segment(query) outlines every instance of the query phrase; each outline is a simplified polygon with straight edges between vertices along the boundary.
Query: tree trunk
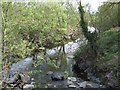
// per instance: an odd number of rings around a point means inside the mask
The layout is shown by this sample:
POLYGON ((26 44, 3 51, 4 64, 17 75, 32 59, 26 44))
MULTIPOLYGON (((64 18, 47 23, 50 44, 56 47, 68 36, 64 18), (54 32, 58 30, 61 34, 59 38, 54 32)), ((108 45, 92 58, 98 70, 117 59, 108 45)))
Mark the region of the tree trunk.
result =
POLYGON ((96 62, 95 59, 96 61, 97 55, 97 32, 91 33, 88 31, 87 23, 85 21, 84 16, 84 12, 83 8, 81 4, 81 2, 80 2, 79 6, 78 10, 79 8, 80 20, 80 26, 82 27, 82 31, 84 35, 88 41, 88 43, 90 46, 91 52, 93 56, 91 57, 93 57, 93 61, 96 62))

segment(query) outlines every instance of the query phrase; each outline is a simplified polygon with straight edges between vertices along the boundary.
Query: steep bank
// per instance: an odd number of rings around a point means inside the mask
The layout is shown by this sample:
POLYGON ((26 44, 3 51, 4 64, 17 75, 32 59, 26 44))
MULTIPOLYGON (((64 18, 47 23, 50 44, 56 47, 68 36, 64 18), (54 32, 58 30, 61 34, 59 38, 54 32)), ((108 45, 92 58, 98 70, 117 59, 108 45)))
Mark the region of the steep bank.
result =
POLYGON ((106 84, 109 86, 118 86, 118 59, 119 51, 119 47, 118 45, 120 41, 119 40, 120 33, 119 30, 120 29, 118 26, 117 28, 113 28, 107 31, 103 32, 102 31, 99 35, 99 38, 97 42, 98 42, 98 57, 97 55, 98 60, 95 60, 98 62, 94 63, 96 67, 94 69, 91 65, 93 64, 92 59, 92 53, 91 53, 89 45, 86 45, 86 44, 82 46, 78 49, 74 55, 74 59, 76 62, 75 66, 74 64, 73 66, 73 70, 76 76, 80 77, 86 80, 89 80, 90 78, 90 74, 92 74, 101 79, 102 83, 106 84), (110 82, 110 85, 107 84, 109 84, 110 82))

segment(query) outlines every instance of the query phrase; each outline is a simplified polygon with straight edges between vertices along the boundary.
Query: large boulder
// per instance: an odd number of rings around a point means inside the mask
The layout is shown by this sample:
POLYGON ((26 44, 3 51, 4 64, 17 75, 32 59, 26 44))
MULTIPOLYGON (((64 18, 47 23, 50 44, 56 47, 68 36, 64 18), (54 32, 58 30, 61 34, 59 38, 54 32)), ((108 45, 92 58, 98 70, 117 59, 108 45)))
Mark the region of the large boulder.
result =
POLYGON ((33 58, 32 57, 28 57, 18 62, 11 65, 10 67, 10 71, 14 74, 18 71, 21 72, 25 72, 23 71, 27 72, 26 71, 31 69, 32 67, 33 58))

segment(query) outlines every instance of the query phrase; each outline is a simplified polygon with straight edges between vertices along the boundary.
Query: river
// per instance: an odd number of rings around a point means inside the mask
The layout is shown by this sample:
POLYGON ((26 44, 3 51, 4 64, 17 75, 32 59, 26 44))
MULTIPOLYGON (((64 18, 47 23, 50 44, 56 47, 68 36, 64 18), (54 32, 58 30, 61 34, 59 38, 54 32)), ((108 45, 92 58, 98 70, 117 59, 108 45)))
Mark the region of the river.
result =
MULTIPOLYGON (((72 66, 74 62, 73 60, 73 56, 74 52, 78 49, 81 43, 84 43, 79 41, 82 39, 78 38, 77 40, 70 42, 69 41, 66 45, 65 43, 65 55, 66 53, 65 58, 66 59, 62 61, 66 62, 67 67, 64 67, 64 71, 67 71, 68 75, 68 76, 72 76, 72 66)), ((57 73, 64 74, 64 73, 63 71, 59 71, 62 69, 57 69, 55 72, 54 68, 47 67, 46 60, 43 60, 41 65, 38 67, 37 66, 38 71, 39 69, 42 70, 42 74, 41 72, 37 73, 36 73, 33 75, 32 76, 35 80, 37 82, 41 83, 41 87, 45 86, 46 82, 49 86, 49 83, 53 83, 53 84, 55 83, 51 81, 49 76, 46 76, 46 73, 50 71, 48 70, 52 70, 52 71, 57 73)), ((25 72, 27 71, 27 68, 29 68, 29 70, 33 70, 32 65, 33 61, 32 57, 28 57, 16 63, 12 64, 10 68, 11 68, 12 73, 15 73, 16 71, 25 72)), ((60 47, 55 47, 57 48, 50 49, 46 49, 46 56, 51 55, 53 55, 59 51, 60 47)), ((67 82, 66 81, 62 81, 62 84, 63 83, 67 82)), ((56 84, 60 84, 61 82, 57 82, 56 84)), ((59 58, 62 59, 64 58, 59 58)), ((64 84, 63 86, 65 86, 64 84)), ((59 61, 58 62, 59 64, 59 61)))
MULTIPOLYGON (((28 57, 16 63, 12 64, 10 68, 13 74, 14 73, 18 71, 23 72, 28 72, 38 70, 35 73, 29 74, 30 78, 33 78, 29 81, 31 82, 31 80, 35 83, 35 87, 44 88, 65 88, 69 87, 76 88, 85 87, 86 84, 86 87, 88 83, 88 87, 90 84, 90 87, 100 87, 100 85, 95 83, 91 82, 84 81, 76 77, 73 77, 72 66, 74 63, 73 56, 74 52, 78 49, 81 43, 85 43, 83 42, 86 40, 82 40, 84 41, 82 42, 80 38, 76 40, 68 43, 66 44, 65 45, 65 60, 63 60, 66 64, 68 66, 64 67, 64 70, 58 69, 60 68, 56 69, 57 68, 53 67, 52 68, 48 66, 45 59, 42 60, 40 65, 36 66, 38 67, 33 67, 33 62, 34 62, 32 57, 28 57), (65 76, 65 71, 67 72, 67 76, 65 76), (64 77, 63 81, 62 78, 62 77, 64 77), (58 79, 60 80, 56 80, 56 78, 58 79)), ((52 55, 54 55, 59 51, 60 47, 55 47, 57 48, 50 49, 46 49, 46 53, 45 57, 52 55)), ((58 62, 63 64, 63 62, 58 61, 58 62)), ((63 59, 63 57, 59 58, 62 59, 63 59)))

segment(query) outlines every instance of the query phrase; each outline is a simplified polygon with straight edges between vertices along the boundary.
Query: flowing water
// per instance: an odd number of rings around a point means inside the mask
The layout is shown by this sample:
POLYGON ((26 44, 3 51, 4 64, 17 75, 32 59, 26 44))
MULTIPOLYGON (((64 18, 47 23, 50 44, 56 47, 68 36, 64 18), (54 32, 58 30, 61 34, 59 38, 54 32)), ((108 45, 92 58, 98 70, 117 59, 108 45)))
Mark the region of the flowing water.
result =
MULTIPOLYGON (((67 71, 68 72, 68 76, 72 76, 72 66, 74 62, 73 60, 73 56, 74 52, 78 49, 81 43, 82 43, 84 42, 80 42, 80 38, 78 39, 73 42, 68 42, 70 43, 65 44, 65 55, 64 59, 63 57, 59 58, 64 60, 59 61, 58 59, 57 63, 60 64, 62 64, 62 66, 64 66, 63 69, 65 70, 60 69, 57 69, 53 67, 50 67, 46 64, 46 60, 43 60, 41 64, 41 66, 40 64, 37 68, 37 70, 41 72, 39 72, 32 74, 31 78, 34 78, 36 83, 37 85, 38 83, 38 86, 42 88, 49 87, 58 87, 62 88, 63 86, 63 88, 67 87, 67 79, 66 79, 63 81, 52 81, 50 76, 46 75, 47 73, 47 72, 51 71, 55 73, 57 73, 61 75, 62 74, 64 74, 64 71, 67 71), (63 64, 67 64, 66 65, 65 67, 63 64)), ((32 66, 33 60, 33 58, 31 57, 27 57, 29 58, 26 58, 16 63, 12 64, 11 68, 10 66, 12 72, 20 71, 22 72, 27 71, 27 67, 30 71, 34 70, 32 66)), ((54 55, 59 51, 60 47, 55 47, 57 48, 50 49, 46 49, 46 56, 49 55, 54 55)))
MULTIPOLYGON (((85 39, 81 41, 81 40, 79 37, 77 40, 70 42, 66 44, 65 44, 64 48, 65 46, 65 52, 66 56, 65 59, 67 64, 67 68, 66 69, 68 72, 69 76, 72 76, 72 66, 74 62, 73 59, 73 55, 75 51, 79 48, 80 44, 85 42, 85 39)), ((58 47, 51 49, 47 49, 46 52, 46 54, 51 55, 53 55, 59 51, 60 47, 58 47)), ((61 59, 62 59, 62 58, 61 57, 61 59)))

